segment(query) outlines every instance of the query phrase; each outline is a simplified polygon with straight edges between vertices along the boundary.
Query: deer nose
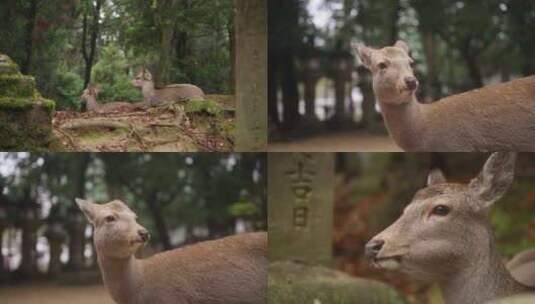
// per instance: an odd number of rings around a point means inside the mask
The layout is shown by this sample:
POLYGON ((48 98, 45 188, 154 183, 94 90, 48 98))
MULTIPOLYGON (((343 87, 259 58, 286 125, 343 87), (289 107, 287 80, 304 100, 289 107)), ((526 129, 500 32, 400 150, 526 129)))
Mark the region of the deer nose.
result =
POLYGON ((384 240, 378 240, 372 239, 372 240, 368 242, 365 246, 365 257, 368 259, 374 259, 378 254, 382 248, 384 246, 385 242, 384 240))
POLYGON ((138 230, 138 234, 140 237, 144 242, 148 242, 150 239, 150 233, 145 229, 140 229, 142 230, 138 230))
POLYGON ((406 77, 405 80, 406 85, 409 90, 416 90, 418 86, 418 80, 414 77, 406 77))

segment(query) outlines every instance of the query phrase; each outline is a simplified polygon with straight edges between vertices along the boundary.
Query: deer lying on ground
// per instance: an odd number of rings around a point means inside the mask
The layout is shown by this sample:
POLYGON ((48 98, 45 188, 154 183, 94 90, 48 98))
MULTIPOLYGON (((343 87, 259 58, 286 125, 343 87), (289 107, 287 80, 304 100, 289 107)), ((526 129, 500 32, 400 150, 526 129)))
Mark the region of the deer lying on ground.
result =
POLYGON ((117 200, 101 205, 76 198, 76 202, 94 228, 94 242, 104 283, 115 302, 122 304, 145 304, 149 303, 168 304, 224 304, 239 303, 264 304, 266 300, 267 276, 267 233, 252 233, 233 236, 213 241, 209 241, 157 254, 147 259, 136 259, 133 254, 149 240, 149 232, 136 222, 136 214, 121 201, 117 200))
POLYGON ((374 49, 358 44, 353 45, 354 50, 364 66, 373 73, 373 89, 380 106, 387 128, 394 140, 403 150, 410 151, 535 151, 535 88, 535 76, 515 80, 444 98, 431 104, 418 103, 415 93, 420 85, 410 65, 412 61, 409 55, 409 48, 404 42, 398 41, 394 46, 381 49, 374 49))
MULTIPOLYGON (((418 191, 399 219, 366 244, 365 249, 366 257, 373 261, 374 265, 380 268, 398 270, 415 279, 437 283, 441 286, 447 304, 477 304, 519 293, 535 290, 520 283, 508 272, 496 247, 489 218, 490 209, 494 202, 501 198, 506 192, 513 180, 514 172, 515 155, 510 153, 495 153, 487 161, 481 173, 467 185, 463 184, 447 183, 442 173, 438 170, 432 171, 428 178, 428 186, 418 191)), ((531 272, 530 277, 535 279, 535 272, 531 272)))
POLYGON ((168 85, 162 88, 155 88, 155 86, 152 75, 148 70, 142 69, 138 75, 132 80, 132 84, 136 87, 141 88, 144 99, 144 102, 151 106, 155 106, 170 102, 186 101, 193 100, 205 100, 205 93, 198 87, 191 84, 176 84, 168 85))
POLYGON ((142 105, 139 103, 134 104, 126 102, 113 102, 105 103, 101 104, 96 101, 100 92, 100 87, 90 84, 83 92, 80 98, 86 105, 86 110, 89 111, 102 112, 106 112, 113 111, 121 109, 133 109, 140 108, 142 105))

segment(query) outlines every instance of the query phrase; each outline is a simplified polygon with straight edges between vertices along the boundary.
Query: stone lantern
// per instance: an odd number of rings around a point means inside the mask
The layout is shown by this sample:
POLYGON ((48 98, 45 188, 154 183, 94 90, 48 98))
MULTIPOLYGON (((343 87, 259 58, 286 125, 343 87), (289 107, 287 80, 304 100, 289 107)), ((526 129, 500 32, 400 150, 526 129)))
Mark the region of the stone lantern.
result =
POLYGON ((36 89, 35 79, 30 76, 23 75, 19 72, 18 67, 7 55, 0 54, 0 149, 3 151, 25 151, 42 149, 49 147, 52 139, 52 116, 55 106, 54 101, 48 100, 42 97, 36 89))
POLYGON ((57 277, 61 272, 62 266, 60 258, 63 244, 67 238, 67 234, 61 223, 57 219, 53 219, 48 225, 44 235, 47 237, 50 249, 50 258, 48 270, 48 275, 52 277, 57 277))
POLYGON ((335 88, 335 114, 333 119, 338 125, 351 118, 346 115, 346 99, 351 96, 348 93, 348 84, 351 84, 353 69, 354 71, 354 58, 350 52, 342 50, 340 46, 332 52, 329 58, 330 60, 330 67, 329 71, 330 77, 334 80, 335 88))
POLYGON ((322 59, 321 52, 315 48, 311 47, 306 49, 302 54, 300 60, 300 69, 301 79, 304 85, 305 114, 306 119, 315 120, 317 119, 315 113, 316 87, 318 82, 321 77, 322 73, 322 59))

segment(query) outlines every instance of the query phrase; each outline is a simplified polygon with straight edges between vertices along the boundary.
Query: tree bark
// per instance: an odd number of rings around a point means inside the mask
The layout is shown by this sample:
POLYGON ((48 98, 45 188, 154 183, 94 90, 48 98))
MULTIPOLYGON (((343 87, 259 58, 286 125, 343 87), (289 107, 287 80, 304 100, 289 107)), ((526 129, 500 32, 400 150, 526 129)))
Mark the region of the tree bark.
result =
POLYGON ((158 201, 158 197, 157 192, 154 192, 149 195, 147 200, 145 200, 150 211, 160 239, 161 243, 165 250, 169 250, 173 248, 171 243, 170 238, 165 220, 162 213, 161 203, 158 201))
POLYGON ((27 22, 25 32, 25 50, 26 52, 25 57, 25 61, 21 65, 21 72, 24 74, 28 74, 32 71, 33 51, 33 34, 35 29, 39 0, 31 0, 25 17, 27 22))
POLYGON ((82 53, 84 60, 85 64, 84 73, 84 89, 88 86, 91 81, 91 75, 95 57, 100 28, 99 24, 100 20, 100 13, 102 5, 105 0, 95 0, 95 5, 93 8, 93 2, 91 2, 92 12, 92 18, 91 31, 89 45, 89 50, 87 50, 87 32, 89 31, 88 24, 88 12, 84 12, 83 21, 82 44, 82 53))

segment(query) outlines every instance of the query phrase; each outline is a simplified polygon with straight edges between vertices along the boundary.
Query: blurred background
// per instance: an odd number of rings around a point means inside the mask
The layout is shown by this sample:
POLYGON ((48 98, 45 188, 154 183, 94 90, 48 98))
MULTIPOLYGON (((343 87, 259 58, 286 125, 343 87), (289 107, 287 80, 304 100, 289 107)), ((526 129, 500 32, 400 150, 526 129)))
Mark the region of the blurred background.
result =
POLYGON ((421 84, 418 94, 420 102, 430 102, 446 96, 491 84, 534 74, 535 32, 526 29, 535 27, 535 2, 510 0, 438 0, 434 1, 418 0, 269 0, 269 114, 271 151, 395 151, 400 150, 388 136, 373 94, 370 73, 356 61, 349 47, 351 41, 364 43, 378 48, 392 45, 399 39, 406 41, 412 50, 415 72, 421 84))
POLYGON ((149 68, 154 76, 157 84, 182 83, 192 83, 200 87, 208 94, 230 94, 233 89, 233 7, 232 0, 207 1, 201 0, 51 0, 5 0, 0 2, 0 53, 5 53, 18 63, 23 74, 35 76, 38 89, 45 97, 57 101, 57 109, 78 109, 81 92, 91 81, 102 86, 101 100, 130 101, 141 101, 141 91, 130 84, 133 75, 143 66, 149 68))
MULTIPOLYGON (((411 200, 417 190, 425 187, 428 172, 435 167, 441 168, 449 181, 465 183, 469 181, 479 173, 489 154, 452 153, 446 154, 376 153, 346 154, 335 155, 336 172, 334 207, 333 253, 334 268, 358 277, 379 280, 391 284, 408 299, 409 303, 424 303, 435 304, 442 303, 438 289, 425 284, 417 284, 402 275, 387 271, 374 269, 364 259, 364 245, 374 236, 393 223, 400 215, 403 209, 411 200)), ((520 154, 517 162, 515 179, 511 188, 503 198, 493 205, 491 218, 500 253, 507 259, 522 250, 535 247, 535 156, 528 154, 520 154)))
POLYGON ((102 203, 115 199, 120 199, 127 203, 139 216, 138 222, 151 231, 150 247, 144 250, 144 256, 193 243, 248 231, 266 230, 265 155, 249 153, 245 154, 105 154, 50 154, 0 153, 0 297, 4 303, 113 303, 101 284, 99 271, 91 239, 92 229, 74 203, 76 197, 87 198, 102 203))

